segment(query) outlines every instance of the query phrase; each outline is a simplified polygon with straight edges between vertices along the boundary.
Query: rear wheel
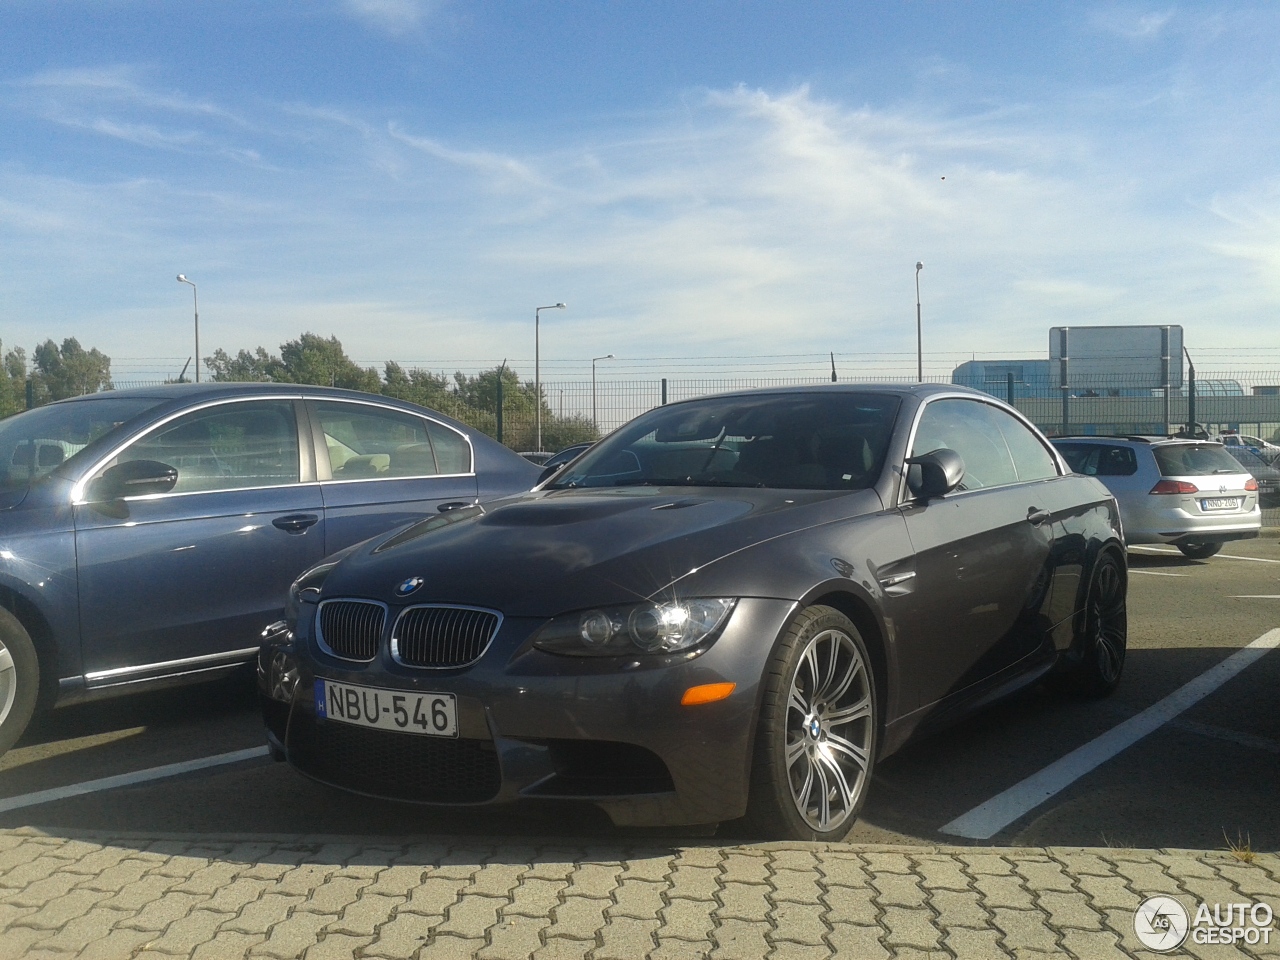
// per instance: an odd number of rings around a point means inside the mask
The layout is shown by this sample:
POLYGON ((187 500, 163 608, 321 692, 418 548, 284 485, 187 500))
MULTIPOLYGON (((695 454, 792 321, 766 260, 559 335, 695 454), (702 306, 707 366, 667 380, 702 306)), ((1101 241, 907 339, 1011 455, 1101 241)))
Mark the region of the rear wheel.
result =
POLYGON ((765 687, 755 750, 747 823, 753 833, 778 839, 831 841, 843 838, 853 825, 865 799, 875 760, 878 704, 866 646, 853 622, 832 607, 816 606, 799 612, 772 656, 764 679, 765 687))
POLYGON ((1091 578, 1082 634, 1077 639, 1076 659, 1062 677, 1066 689, 1081 696, 1095 698, 1109 695, 1119 683, 1127 651, 1127 625, 1126 578, 1121 564, 1112 553, 1103 553, 1095 562, 1091 578))
POLYGON ((0 755, 8 750, 24 731, 35 709, 39 686, 39 665, 35 649, 24 627, 9 611, 0 608, 0 755))
POLYGON ((1212 543, 1188 544, 1179 544, 1178 549, 1187 557, 1191 559, 1206 559, 1218 553, 1224 545, 1220 542, 1214 542, 1212 543))

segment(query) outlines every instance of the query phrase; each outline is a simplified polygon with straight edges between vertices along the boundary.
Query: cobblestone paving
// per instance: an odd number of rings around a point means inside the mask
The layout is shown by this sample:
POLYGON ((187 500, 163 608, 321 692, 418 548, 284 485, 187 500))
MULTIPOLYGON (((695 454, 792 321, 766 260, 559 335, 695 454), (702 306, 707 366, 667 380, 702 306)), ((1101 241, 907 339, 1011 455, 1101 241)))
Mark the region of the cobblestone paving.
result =
MULTIPOLYGON (((1224 852, 1166 850, 946 848, 800 844, 722 845, 495 843, 473 838, 428 838, 400 843, 365 838, 49 836, 23 828, 0 832, 0 960, 77 957, 95 960, 125 958, 458 958, 561 960, 792 960, 910 958, 1152 957, 1140 950, 1132 926, 1135 907, 1150 894, 1173 893, 1193 911, 1199 903, 1266 902, 1280 914, 1280 856, 1263 854, 1247 864, 1224 852)), ((1188 945, 1170 955, 1207 958, 1280 957, 1280 938, 1265 946, 1188 945)))

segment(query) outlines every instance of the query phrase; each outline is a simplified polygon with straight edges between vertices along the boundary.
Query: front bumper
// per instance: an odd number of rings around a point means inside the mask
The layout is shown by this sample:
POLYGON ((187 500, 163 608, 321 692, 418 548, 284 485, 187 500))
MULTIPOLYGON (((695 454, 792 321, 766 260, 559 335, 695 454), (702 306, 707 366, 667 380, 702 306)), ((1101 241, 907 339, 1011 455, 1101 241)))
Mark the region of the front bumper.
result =
POLYGON ((460 670, 420 670, 396 664, 383 648, 371 664, 353 664, 325 654, 310 640, 311 620, 299 620, 297 634, 266 640, 258 661, 263 713, 272 747, 305 775, 344 789, 386 799, 449 805, 492 804, 542 798, 586 800, 596 803, 619 825, 705 824, 739 817, 745 812, 760 681, 774 644, 796 607, 786 599, 742 598, 718 639, 699 654, 666 658, 602 659, 556 656, 529 648, 527 641, 544 620, 507 618, 481 660, 460 670), (450 739, 371 729, 316 716, 313 693, 316 677, 363 686, 414 693, 447 692, 457 697, 458 738, 450 739), (682 707, 681 696, 690 686, 729 681, 737 685, 727 700, 682 707), (293 679, 285 691, 278 680, 283 673, 293 679))

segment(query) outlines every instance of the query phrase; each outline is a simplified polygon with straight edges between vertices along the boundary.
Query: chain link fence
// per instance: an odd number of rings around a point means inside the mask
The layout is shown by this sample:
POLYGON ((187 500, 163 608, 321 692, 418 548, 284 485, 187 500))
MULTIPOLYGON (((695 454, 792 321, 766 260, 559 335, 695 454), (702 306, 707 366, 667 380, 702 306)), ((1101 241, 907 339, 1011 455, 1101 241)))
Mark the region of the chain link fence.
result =
MULTIPOLYGON (((1065 391, 1047 382, 1029 382, 1006 375, 965 383, 1011 403, 1049 435, 1166 435, 1195 422, 1210 438, 1233 433, 1280 447, 1280 371, 1252 371, 1202 374, 1192 387, 1190 383, 1167 391, 1115 376, 1075 383, 1065 391)), ((553 451, 576 441, 604 435, 655 406, 706 395, 751 389, 830 383, 830 377, 803 378, 696 378, 608 379, 543 383, 543 450, 553 451)), ((515 450, 533 451, 537 434, 536 405, 510 398, 503 402, 500 439, 515 450)), ((439 411, 496 437, 499 433, 497 410, 478 410, 447 394, 435 404, 439 411)), ((1277 450, 1254 446, 1261 453, 1259 470, 1272 470, 1280 478, 1280 460, 1272 456, 1277 450)), ((1264 522, 1271 527, 1280 526, 1280 503, 1269 497, 1264 503, 1264 522)), ((914 376, 865 378, 840 377, 839 382, 915 382, 914 376)), ((115 381, 115 388, 154 386, 157 382, 115 381)), ((952 378, 925 378, 933 382, 950 383, 952 378)))

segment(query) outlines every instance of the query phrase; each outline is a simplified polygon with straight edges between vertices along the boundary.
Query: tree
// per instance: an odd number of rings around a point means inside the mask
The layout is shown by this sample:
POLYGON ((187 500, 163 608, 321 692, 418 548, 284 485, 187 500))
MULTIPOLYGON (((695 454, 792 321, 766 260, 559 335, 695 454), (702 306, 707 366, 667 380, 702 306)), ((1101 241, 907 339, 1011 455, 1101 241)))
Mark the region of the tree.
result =
POLYGON ((263 382, 272 380, 270 372, 273 363, 280 364, 278 358, 273 358, 263 347, 257 347, 254 353, 241 349, 233 359, 220 348, 204 361, 211 374, 211 380, 223 382, 263 382))
POLYGON ((0 418, 26 409, 26 396, 27 365, 25 350, 20 347, 10 349, 4 356, 3 364, 0 368, 0 418))
POLYGON ((407 372, 395 361, 387 361, 385 365, 384 381, 382 392, 388 396, 414 403, 454 415, 453 411, 458 407, 458 397, 450 388, 448 378, 417 368, 407 372))
POLYGON ((78 396, 111 388, 110 359, 95 348, 86 352, 75 337, 65 339, 60 347, 50 339, 33 351, 33 362, 35 369, 32 375, 38 403, 78 396))
POLYGON ((215 381, 272 381, 286 383, 335 386, 375 393, 381 392, 382 382, 374 368, 362 368, 346 355, 341 343, 334 335, 326 339, 307 331, 298 339, 281 344, 279 357, 273 356, 260 346, 252 353, 241 349, 233 359, 220 348, 204 361, 215 381))

